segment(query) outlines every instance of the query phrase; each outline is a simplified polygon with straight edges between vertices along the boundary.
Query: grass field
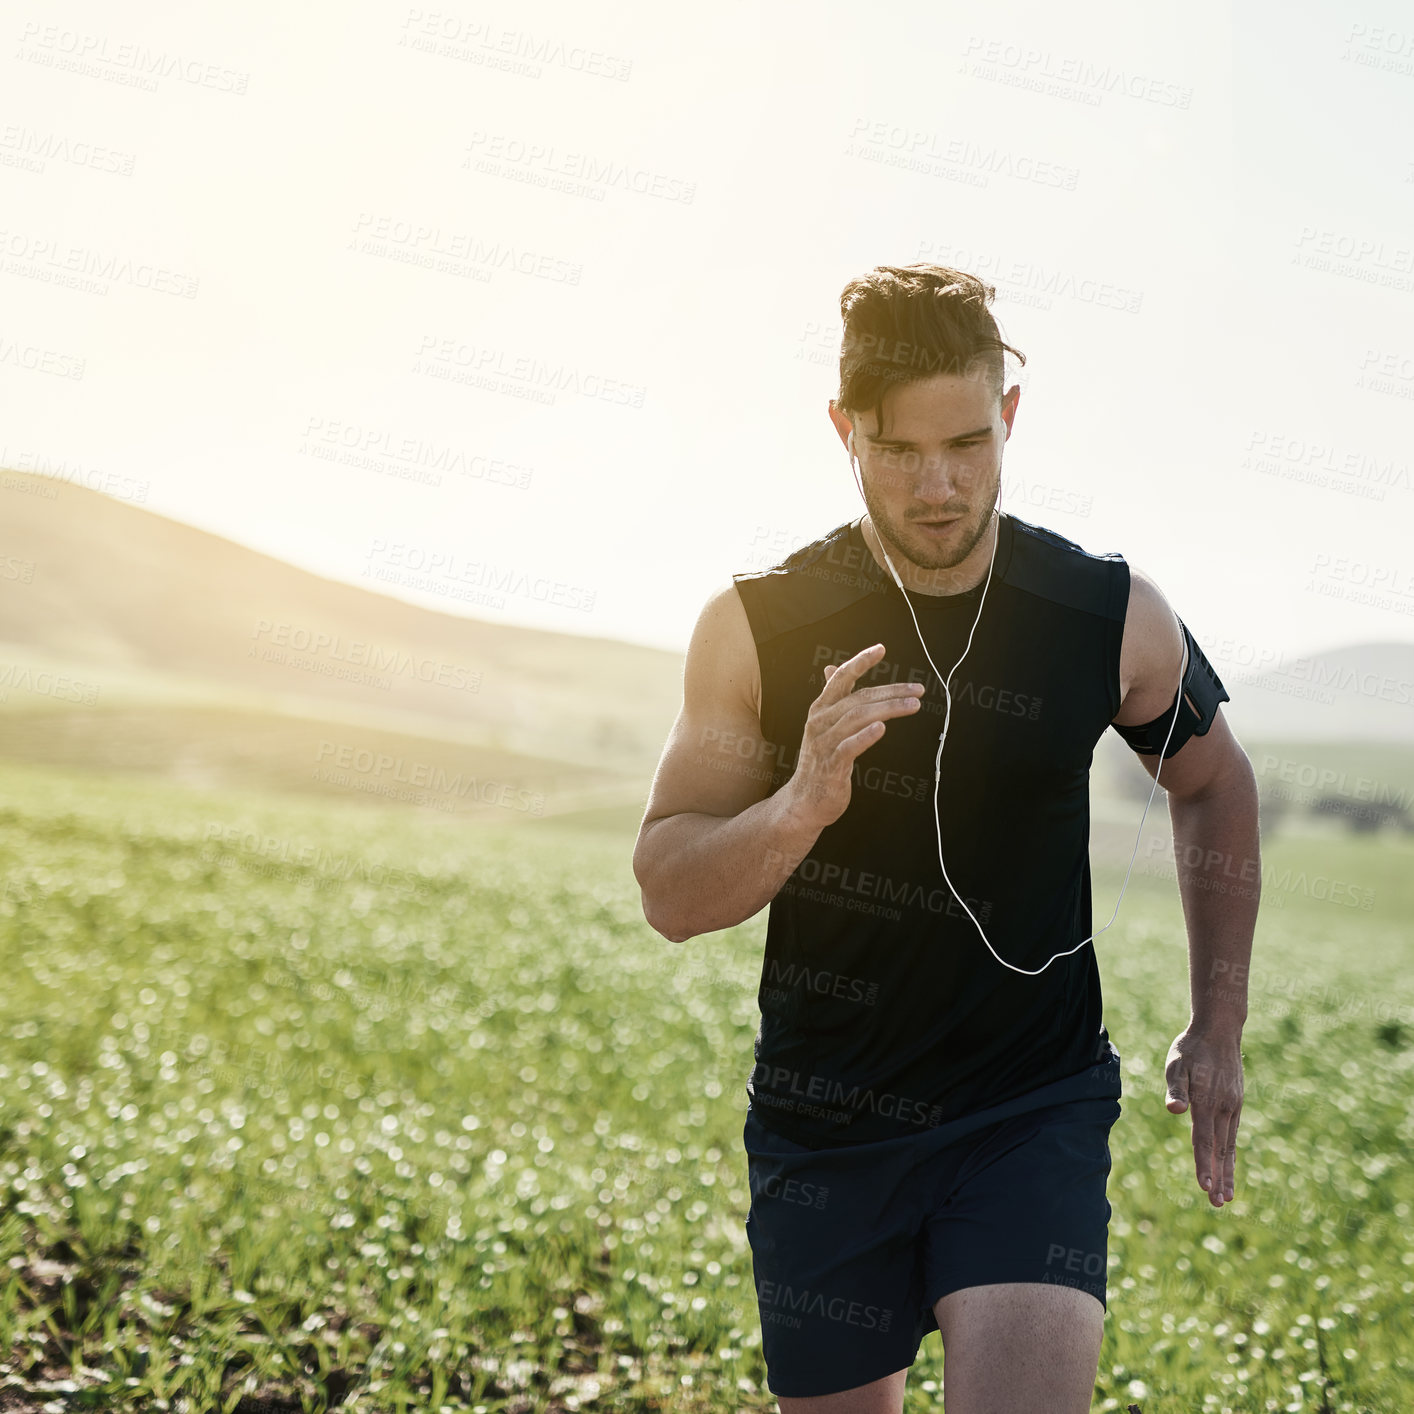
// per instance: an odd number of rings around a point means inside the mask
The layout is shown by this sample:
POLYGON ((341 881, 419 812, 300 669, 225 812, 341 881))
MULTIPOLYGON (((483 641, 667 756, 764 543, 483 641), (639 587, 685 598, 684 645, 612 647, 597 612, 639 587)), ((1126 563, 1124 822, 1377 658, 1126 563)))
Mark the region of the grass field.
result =
MULTIPOLYGON (((741 1136, 765 918, 678 946, 664 942, 641 919, 622 810, 568 824, 522 818, 495 826, 353 805, 0 765, 0 916, 7 984, 0 992, 0 1409, 377 1410, 769 1410, 744 1222, 749 1201, 741 1136)), ((1118 923, 1099 940, 1108 1027, 1124 1059, 1125 1109, 1112 1137, 1110 1303, 1095 1409, 1404 1412, 1414 1406, 1414 980, 1414 840, 1389 834, 1362 840, 1329 830, 1269 842, 1245 1047, 1247 1086, 1234 1204, 1214 1212, 1194 1181, 1187 1120, 1163 1108, 1162 1059, 1187 1016, 1186 953, 1177 896, 1161 855, 1135 871, 1118 923)), ((931 1335, 909 1381, 908 1410, 939 1408, 942 1352, 931 1335)), ((1096 872, 1096 923, 1107 919, 1121 876, 1096 872)))

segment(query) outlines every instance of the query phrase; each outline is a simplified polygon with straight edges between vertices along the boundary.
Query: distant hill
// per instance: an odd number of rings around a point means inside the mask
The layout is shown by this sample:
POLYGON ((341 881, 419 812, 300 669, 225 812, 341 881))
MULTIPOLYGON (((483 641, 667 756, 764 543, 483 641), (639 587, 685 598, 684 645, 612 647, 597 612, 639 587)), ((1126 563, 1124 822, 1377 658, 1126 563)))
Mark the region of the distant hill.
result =
POLYGON ((1298 656, 1273 652, 1257 663, 1228 663, 1214 658, 1214 667, 1233 698, 1224 709, 1240 738, 1248 734, 1268 740, 1373 740, 1407 744, 1414 743, 1414 643, 1385 641, 1338 647, 1316 654, 1298 656))
POLYGON ((5 669, 29 664, 33 655, 66 666, 97 690, 95 704, 166 695, 182 682, 191 696, 205 683, 223 702, 285 710, 298 702, 357 709, 418 733, 637 774, 650 773, 680 703, 682 655, 612 640, 512 627, 408 604, 372 590, 332 581, 211 533, 72 483, 8 470, 0 478, 0 691, 19 699, 25 679, 5 669))
MULTIPOLYGON (((146 770, 213 787, 246 782, 311 790, 313 756, 330 740, 435 773, 453 795, 489 781, 546 802, 545 814, 634 820, 681 698, 682 655, 614 640, 513 627, 408 604, 371 589, 327 579, 221 537, 72 483, 31 473, 0 471, 0 756, 92 768, 146 770)), ((1303 659, 1277 658, 1262 671, 1213 659, 1234 700, 1224 709, 1245 746, 1303 743, 1272 758, 1271 771, 1312 776, 1329 743, 1414 744, 1414 643, 1382 642, 1341 647, 1303 659)), ((1127 748, 1107 734, 1095 759, 1095 789, 1113 799, 1143 798, 1150 783, 1127 748)), ((379 798, 348 778, 340 793, 379 798)), ((466 797, 451 812, 485 813, 466 797)))

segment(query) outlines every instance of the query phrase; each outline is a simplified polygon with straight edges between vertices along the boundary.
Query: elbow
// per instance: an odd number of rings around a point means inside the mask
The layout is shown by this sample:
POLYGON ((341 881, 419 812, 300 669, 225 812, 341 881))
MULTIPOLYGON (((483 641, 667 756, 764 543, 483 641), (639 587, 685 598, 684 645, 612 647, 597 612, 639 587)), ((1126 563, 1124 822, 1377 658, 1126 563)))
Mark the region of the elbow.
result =
POLYGON ((654 872, 651 866, 651 857, 645 842, 648 832, 648 821, 642 829, 633 854, 632 865, 634 876, 640 888, 641 908, 645 919, 653 930, 669 942, 682 942, 695 935, 695 931, 685 926, 682 919, 675 917, 672 908, 666 907, 662 887, 655 887, 654 872))
POLYGON ((670 942, 681 942, 694 935, 691 931, 683 927, 681 921, 673 916, 671 911, 665 908, 661 892, 652 888, 652 879, 639 857, 635 856, 634 873, 640 888, 641 910, 646 921, 653 930, 670 942))
POLYGON ((669 942, 680 943, 696 935, 694 932, 682 925, 681 921, 664 913, 655 901, 651 901, 647 890, 641 888, 642 909, 646 920, 651 928, 669 942))

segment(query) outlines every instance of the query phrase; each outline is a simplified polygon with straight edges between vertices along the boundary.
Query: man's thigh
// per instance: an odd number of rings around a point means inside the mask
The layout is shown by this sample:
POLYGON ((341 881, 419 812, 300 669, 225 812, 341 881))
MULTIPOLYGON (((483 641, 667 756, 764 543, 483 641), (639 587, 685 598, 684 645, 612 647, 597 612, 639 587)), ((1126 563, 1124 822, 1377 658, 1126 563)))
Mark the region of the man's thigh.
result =
POLYGON ((1106 1191, 1111 1165, 1108 1135, 1121 1110, 1117 1099, 1103 1098, 1072 1101, 1002 1122, 973 1150, 959 1175, 931 1198, 925 1225, 925 1299, 935 1306, 939 1298, 967 1288, 1038 1283, 1068 1288, 1089 1295, 1103 1308, 1107 1293, 1109 1203, 1106 1191))
POLYGON ((1017 1282, 963 1288, 938 1299, 934 1308, 944 1346, 944 1397, 947 1414, 1089 1414, 1098 1368, 1106 1309, 1099 1299, 1077 1288, 1033 1282, 1017 1282))
POLYGON ((1110 1169, 1109 1132, 1120 1111, 1117 1099, 1079 1100, 1002 1123, 974 1153, 971 1165, 927 1222, 928 1291, 943 1340, 947 1414, 1088 1414, 1097 1372, 1105 1313, 1109 1208, 1105 1190, 1110 1169))

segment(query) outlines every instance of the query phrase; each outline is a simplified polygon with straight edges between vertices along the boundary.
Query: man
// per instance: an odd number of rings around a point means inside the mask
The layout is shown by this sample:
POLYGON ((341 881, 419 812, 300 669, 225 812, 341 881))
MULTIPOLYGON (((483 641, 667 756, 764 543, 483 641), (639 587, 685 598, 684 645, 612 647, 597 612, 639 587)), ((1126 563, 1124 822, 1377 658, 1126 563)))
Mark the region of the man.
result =
POLYGON ((683 704, 656 774, 633 858, 648 923, 674 943, 742 922, 770 903, 756 1051, 744 1135, 751 1185, 750 1236, 769 1385, 785 1414, 896 1414, 923 1335, 942 1332, 948 1414, 1083 1414, 1093 1394, 1106 1309, 1108 1132, 1120 1113, 1120 1058, 1102 1024, 1088 865, 1088 771, 1095 742, 1113 724, 1167 789, 1190 949, 1192 1017, 1169 1051, 1167 1108, 1191 1113, 1196 1175, 1214 1207, 1233 1197, 1246 991, 1209 982, 1246 975, 1257 904, 1257 798, 1253 771, 1219 709, 1229 695, 1156 585, 1116 553, 1099 555, 997 508, 1004 443, 1011 434, 1021 388, 1007 389, 990 285, 942 266, 879 267, 845 287, 840 391, 829 414, 854 464, 868 511, 762 572, 739 574, 705 604, 686 655, 683 704))

